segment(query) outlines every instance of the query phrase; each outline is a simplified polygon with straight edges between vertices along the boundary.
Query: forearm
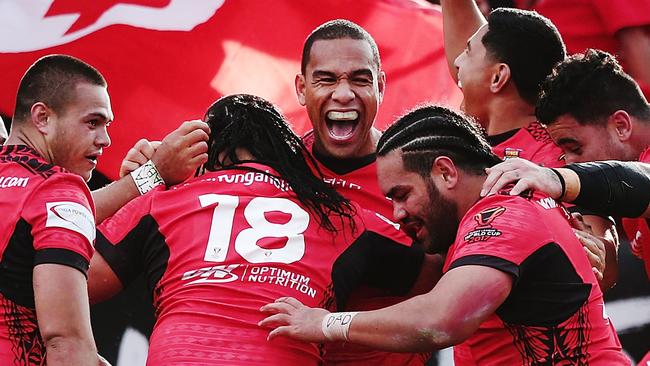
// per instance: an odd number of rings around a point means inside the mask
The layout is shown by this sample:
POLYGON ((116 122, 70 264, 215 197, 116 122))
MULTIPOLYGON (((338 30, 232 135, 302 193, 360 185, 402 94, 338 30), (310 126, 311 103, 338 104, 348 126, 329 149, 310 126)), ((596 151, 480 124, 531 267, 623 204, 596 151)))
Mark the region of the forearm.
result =
POLYGON ((359 313, 353 318, 348 335, 350 342, 367 346, 376 349, 394 352, 417 352, 430 351, 447 347, 458 342, 442 318, 437 318, 433 313, 445 312, 441 309, 432 310, 426 295, 417 296, 399 304, 378 310, 359 313))
POLYGON ((597 212, 620 217, 649 217, 650 211, 650 165, 638 162, 629 162, 608 161, 600 162, 570 164, 556 170, 565 178, 566 190, 563 200, 597 212))
POLYGON ((47 353, 47 366, 65 365, 94 366, 98 365, 99 360, 94 342, 91 338, 80 336, 55 336, 45 341, 47 353))
POLYGON ((457 78, 457 70, 454 64, 454 60, 462 53, 466 46, 468 40, 482 25, 487 23, 480 11, 474 0, 441 0, 443 15, 443 24, 444 46, 450 72, 455 81, 457 78))
POLYGON ((136 197, 140 195, 140 194, 131 176, 127 175, 120 179, 102 188, 96 190, 92 192, 92 196, 95 203, 96 211, 96 223, 99 224, 105 219, 111 216, 124 205, 136 197))

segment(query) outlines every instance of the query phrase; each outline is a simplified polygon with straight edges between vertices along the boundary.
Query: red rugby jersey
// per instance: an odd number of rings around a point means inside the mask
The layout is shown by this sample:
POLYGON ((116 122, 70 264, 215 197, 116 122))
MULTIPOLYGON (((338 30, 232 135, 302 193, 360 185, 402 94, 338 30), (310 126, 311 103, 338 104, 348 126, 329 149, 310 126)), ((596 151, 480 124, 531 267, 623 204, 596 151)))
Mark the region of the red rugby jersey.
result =
MULTIPOLYGON (((625 232, 630 242, 632 252, 644 261, 647 276, 650 280, 650 220, 646 218, 623 218, 622 221, 625 232)), ((650 163, 650 147, 647 147, 642 153, 639 158, 639 162, 650 163)))
MULTIPOLYGON (((352 290, 363 282, 396 291, 410 288, 419 273, 424 253, 400 242, 399 230, 379 217, 356 206, 355 230, 337 217, 331 218, 340 230, 334 234, 322 228, 315 215, 300 204, 286 182, 255 171, 240 169, 230 169, 209 173, 168 190, 158 189, 147 195, 135 199, 98 227, 97 248, 125 285, 142 270, 153 293, 157 319, 150 341, 148 365, 315 365, 322 361, 317 346, 284 338, 267 342, 268 330, 256 325, 266 316, 258 311, 261 306, 283 296, 292 296, 309 306, 325 307, 334 310, 343 306, 352 290)), ((246 167, 274 173, 268 166, 248 163, 246 167)))
POLYGON ((39 264, 50 263, 66 265, 77 269, 86 274, 92 253, 95 231, 93 202, 87 186, 81 177, 67 172, 62 168, 48 164, 30 147, 19 145, 0 146, 0 210, 5 218, 0 221, 0 317, 0 365, 45 365, 45 346, 41 338, 36 317, 32 277, 34 267, 39 264))
POLYGON ((612 325, 606 314, 602 294, 581 245, 568 223, 566 210, 548 196, 534 191, 529 197, 510 196, 506 190, 498 194, 481 199, 465 215, 461 221, 455 242, 450 248, 445 263, 444 272, 463 265, 481 265, 495 268, 514 276, 513 288, 507 299, 479 328, 470 338, 455 347, 455 361, 457 366, 472 365, 536 365, 541 364, 628 365, 629 361, 623 356, 618 338, 612 325))
POLYGON ((552 140, 545 127, 538 122, 533 122, 526 127, 506 132, 501 134, 488 137, 493 152, 498 156, 503 159, 519 157, 533 162, 540 165, 553 168, 565 165, 562 151, 552 140))
MULTIPOLYGON (((313 154, 326 181, 334 186, 341 195, 369 210, 376 212, 388 219, 393 220, 393 210, 392 203, 382 193, 377 180, 376 158, 374 154, 357 159, 338 160, 320 156, 312 150, 314 139, 313 131, 309 131, 303 137, 303 141, 306 146, 313 154)), ((329 366, 354 366, 362 363, 366 366, 379 366, 383 365, 404 366, 423 366, 431 355, 427 353, 417 354, 383 352, 363 346, 350 343, 326 343, 325 348, 325 364, 329 366)), ((347 310, 374 310, 396 304, 407 298, 401 297, 393 297, 380 289, 363 286, 352 295, 347 304, 347 310)), ((410 240, 402 232, 403 240, 410 240)))

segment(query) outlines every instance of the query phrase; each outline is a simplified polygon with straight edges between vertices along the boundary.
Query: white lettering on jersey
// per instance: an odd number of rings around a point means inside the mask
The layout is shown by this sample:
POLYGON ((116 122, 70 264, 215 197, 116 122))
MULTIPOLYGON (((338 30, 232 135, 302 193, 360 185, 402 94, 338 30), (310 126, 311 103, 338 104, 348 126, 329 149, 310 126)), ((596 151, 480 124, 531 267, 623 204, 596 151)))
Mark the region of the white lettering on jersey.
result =
POLYGON ((59 0, 32 0, 28 1, 0 1, 0 39, 0 52, 29 52, 69 43, 110 25, 123 24, 141 28, 163 31, 189 31, 210 19, 223 4, 225 0, 171 0, 167 6, 157 7, 116 2, 102 11, 95 19, 89 17, 99 5, 92 2, 80 2, 75 6, 73 1, 66 2, 59 0), (79 19, 90 19, 90 25, 68 32, 79 19), (55 15, 47 15, 52 6, 56 10, 71 8, 70 12, 60 11, 55 15))
POLYGON ((27 186, 29 179, 28 177, 8 177, 0 176, 0 188, 6 188, 19 187, 23 188, 27 186))
POLYGON ((70 202, 62 201, 60 202, 50 202, 46 203, 47 216, 46 227, 56 227, 65 228, 76 232, 84 236, 92 246, 94 243, 96 233, 94 216, 87 208, 80 204, 75 202, 70 202))
POLYGON ((548 210, 549 209, 557 208, 558 206, 557 202, 553 199, 549 197, 545 197, 547 198, 543 198, 537 201, 541 206, 548 210))

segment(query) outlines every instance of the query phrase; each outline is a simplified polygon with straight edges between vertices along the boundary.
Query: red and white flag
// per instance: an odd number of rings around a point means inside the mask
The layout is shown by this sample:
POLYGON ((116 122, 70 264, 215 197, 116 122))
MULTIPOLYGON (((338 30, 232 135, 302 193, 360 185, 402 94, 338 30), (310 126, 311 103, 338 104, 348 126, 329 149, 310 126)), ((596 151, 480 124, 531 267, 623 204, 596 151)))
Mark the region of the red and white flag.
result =
POLYGON ((0 0, 0 68, 3 76, 0 85, 0 113, 12 115, 19 80, 26 69, 38 58, 46 54, 61 53, 76 56, 98 68, 108 80, 115 120, 109 129, 113 143, 101 160, 98 169, 110 178, 115 178, 122 158, 126 152, 139 138, 160 139, 182 121, 201 117, 209 105, 222 95, 244 92, 259 95, 279 105, 299 134, 310 128, 306 113, 296 100, 293 83, 295 75, 300 72, 300 57, 304 40, 315 27, 329 19, 344 18, 356 22, 369 31, 378 43, 387 80, 386 94, 377 119, 377 127, 382 128, 407 109, 426 101, 458 106, 461 98, 460 93, 449 75, 443 49, 442 18, 439 9, 423 0, 103 0, 86 1, 65 0, 0 0))

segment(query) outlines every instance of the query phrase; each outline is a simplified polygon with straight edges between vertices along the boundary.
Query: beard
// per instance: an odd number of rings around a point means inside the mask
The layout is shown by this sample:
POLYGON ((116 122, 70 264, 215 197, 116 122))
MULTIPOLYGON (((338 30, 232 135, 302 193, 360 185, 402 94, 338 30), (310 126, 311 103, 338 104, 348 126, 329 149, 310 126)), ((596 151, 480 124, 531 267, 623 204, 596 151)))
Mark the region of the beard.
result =
POLYGON ((425 250, 428 254, 445 254, 453 243, 459 226, 458 207, 456 203, 451 200, 444 198, 430 178, 426 180, 426 184, 429 200, 426 211, 423 218, 423 223, 428 234, 428 238, 424 239, 422 243, 425 250))

